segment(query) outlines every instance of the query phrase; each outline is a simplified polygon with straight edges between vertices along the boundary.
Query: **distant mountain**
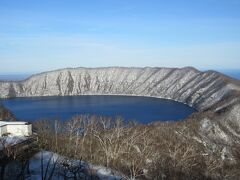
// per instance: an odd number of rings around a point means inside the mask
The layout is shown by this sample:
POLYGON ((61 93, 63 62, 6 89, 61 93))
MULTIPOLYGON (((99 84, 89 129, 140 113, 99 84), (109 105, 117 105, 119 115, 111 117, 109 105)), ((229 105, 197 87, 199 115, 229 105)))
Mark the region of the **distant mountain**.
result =
POLYGON ((231 70, 223 70, 219 71, 233 78, 240 80, 240 69, 238 70, 233 70, 229 69, 231 70))
POLYGON ((18 81, 23 80, 30 76, 29 74, 16 74, 2 75, 0 73, 0 81, 18 81))

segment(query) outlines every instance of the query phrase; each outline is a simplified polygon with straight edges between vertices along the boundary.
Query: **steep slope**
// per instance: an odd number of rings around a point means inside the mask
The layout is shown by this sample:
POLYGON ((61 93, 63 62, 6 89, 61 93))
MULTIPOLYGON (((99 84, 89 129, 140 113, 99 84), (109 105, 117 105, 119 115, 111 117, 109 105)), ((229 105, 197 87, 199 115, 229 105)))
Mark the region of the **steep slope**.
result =
POLYGON ((15 120, 15 118, 13 114, 6 108, 1 104, 0 105, 0 121, 3 120, 15 120))
POLYGON ((180 69, 172 68, 132 68, 111 67, 107 68, 87 68, 65 69, 38 74, 31 77, 26 80, 19 82, 0 82, 0 97, 4 98, 13 97, 49 96, 56 96, 96 94, 106 94, 110 95, 114 94, 127 95, 152 96, 171 99, 182 102, 194 107, 199 110, 205 110, 215 106, 216 109, 216 104, 223 103, 222 104, 223 108, 225 104, 233 103, 232 94, 239 94, 240 87, 237 81, 232 80, 216 72, 210 71, 206 72, 202 72, 190 67, 180 69), (229 101, 222 103, 226 98, 229 101))

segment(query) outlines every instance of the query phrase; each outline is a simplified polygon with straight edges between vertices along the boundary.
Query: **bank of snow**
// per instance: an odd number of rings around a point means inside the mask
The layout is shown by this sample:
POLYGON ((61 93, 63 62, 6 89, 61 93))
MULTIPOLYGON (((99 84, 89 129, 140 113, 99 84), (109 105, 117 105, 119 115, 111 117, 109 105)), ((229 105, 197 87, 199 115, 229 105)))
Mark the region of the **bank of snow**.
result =
POLYGON ((6 147, 12 146, 20 143, 28 139, 28 137, 22 136, 12 136, 11 135, 4 137, 0 137, 0 150, 1 150, 6 147))
POLYGON ((80 179, 92 179, 93 177, 106 180, 115 180, 122 179, 119 173, 116 172, 112 170, 102 166, 96 166, 89 163, 87 163, 83 161, 71 159, 64 157, 52 152, 46 151, 41 151, 33 156, 30 160, 29 163, 29 169, 30 175, 25 179, 30 180, 41 180, 43 175, 44 176, 48 177, 47 178, 51 177, 51 179, 55 180, 64 179, 64 176, 68 178, 72 178, 75 176, 80 179))

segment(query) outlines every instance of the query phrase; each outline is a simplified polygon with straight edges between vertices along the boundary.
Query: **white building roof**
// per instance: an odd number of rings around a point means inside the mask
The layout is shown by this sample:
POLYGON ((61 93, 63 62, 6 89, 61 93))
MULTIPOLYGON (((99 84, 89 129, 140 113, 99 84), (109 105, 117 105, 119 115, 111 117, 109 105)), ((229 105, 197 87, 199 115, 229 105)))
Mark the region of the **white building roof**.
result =
POLYGON ((0 121, 0 126, 9 125, 22 125, 27 124, 27 122, 15 121, 7 122, 9 121, 0 121))

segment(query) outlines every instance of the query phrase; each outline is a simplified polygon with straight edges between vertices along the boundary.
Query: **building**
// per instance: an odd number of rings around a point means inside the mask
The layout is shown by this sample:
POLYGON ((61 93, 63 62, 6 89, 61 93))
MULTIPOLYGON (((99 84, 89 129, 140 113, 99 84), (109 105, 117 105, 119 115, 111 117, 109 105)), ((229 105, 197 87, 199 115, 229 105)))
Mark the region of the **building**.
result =
POLYGON ((32 135, 32 124, 27 122, 13 121, 15 122, 1 121, 0 122, 0 137, 4 135, 9 135, 7 134, 14 136, 28 136, 32 135))

